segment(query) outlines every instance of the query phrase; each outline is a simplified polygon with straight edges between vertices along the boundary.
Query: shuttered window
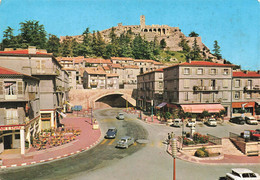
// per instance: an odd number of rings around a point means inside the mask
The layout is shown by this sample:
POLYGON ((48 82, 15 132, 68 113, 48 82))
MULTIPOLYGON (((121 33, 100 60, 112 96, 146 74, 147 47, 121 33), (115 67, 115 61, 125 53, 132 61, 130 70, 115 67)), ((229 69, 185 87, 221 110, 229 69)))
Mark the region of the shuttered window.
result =
POLYGON ((4 93, 3 88, 3 82, 0 82, 0 95, 3 95, 3 91, 4 93))
POLYGON ((228 88, 228 80, 224 79, 223 82, 223 88, 228 88))
POLYGON ((21 94, 23 94, 23 82, 18 82, 18 95, 21 94))
POLYGON ((190 80, 188 79, 184 79, 184 88, 189 88, 190 84, 190 80))

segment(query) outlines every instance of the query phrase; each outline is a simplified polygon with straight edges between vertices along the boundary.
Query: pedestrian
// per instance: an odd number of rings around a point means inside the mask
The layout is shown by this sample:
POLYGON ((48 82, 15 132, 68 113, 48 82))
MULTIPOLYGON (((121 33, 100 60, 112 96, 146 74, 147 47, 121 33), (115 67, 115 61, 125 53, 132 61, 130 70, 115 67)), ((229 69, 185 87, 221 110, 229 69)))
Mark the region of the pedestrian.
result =
POLYGON ((170 141, 171 137, 170 133, 168 133, 168 141, 170 141))
POLYGON ((171 138, 175 138, 173 137, 175 136, 173 132, 171 132, 171 138))

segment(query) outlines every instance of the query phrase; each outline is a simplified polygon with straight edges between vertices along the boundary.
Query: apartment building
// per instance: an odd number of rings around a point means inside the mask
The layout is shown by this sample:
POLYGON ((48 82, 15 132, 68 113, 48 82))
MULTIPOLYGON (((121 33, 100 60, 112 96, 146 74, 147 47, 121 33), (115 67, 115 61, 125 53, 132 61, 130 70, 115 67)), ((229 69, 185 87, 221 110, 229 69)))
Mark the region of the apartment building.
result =
POLYGON ((130 65, 134 65, 134 59, 133 58, 125 57, 112 57, 110 58, 113 64, 130 65))
POLYGON ((40 108, 41 120, 41 129, 45 129, 56 128, 59 124, 59 118, 60 120, 59 112, 62 111, 66 95, 64 95, 65 91, 69 90, 64 88, 63 78, 68 75, 67 73, 63 74, 62 71, 62 67, 53 55, 46 52, 46 50, 38 50, 34 47, 29 47, 28 49, 16 50, 8 49, 4 51, 0 51, 0 60, 1 66, 11 69, 20 73, 35 77, 40 80, 39 85, 40 108))
POLYGON ((106 76, 106 80, 107 84, 106 82, 107 86, 106 85, 107 89, 119 89, 119 75, 117 74, 113 74, 107 73, 106 76))
POLYGON ((149 111, 152 106, 156 106, 160 104, 163 100, 163 92, 164 88, 163 83, 163 68, 142 74, 137 76, 137 98, 136 96, 137 107, 138 107, 144 110, 149 111))
POLYGON ((256 72, 252 71, 244 71, 238 70, 240 71, 234 71, 233 74, 232 98, 232 100, 233 116, 240 115, 241 115, 241 108, 242 110, 244 105, 245 114, 251 115, 255 115, 255 110, 257 103, 259 106, 260 102, 260 69, 256 72))
POLYGON ((0 154, 6 149, 12 149, 21 148, 21 154, 25 154, 25 141, 29 146, 31 137, 40 131, 41 127, 40 118, 40 104, 39 85, 40 79, 38 78, 23 74, 4 67, 0 67, 0 154))
POLYGON ((83 88, 86 89, 106 89, 106 73, 103 69, 102 67, 87 67, 89 68, 85 68, 85 70, 83 74, 83 88))
POLYGON ((169 109, 174 108, 182 108, 185 112, 196 113, 200 113, 206 110, 213 113, 219 112, 220 110, 225 109, 229 117, 231 113, 232 102, 231 96, 232 78, 232 69, 233 65, 229 64, 220 64, 211 62, 199 61, 190 61, 168 67, 164 69, 164 102, 167 102, 167 106, 169 109))
POLYGON ((164 67, 162 63, 152 60, 135 59, 134 59, 134 65, 138 66, 140 71, 139 70, 139 74, 141 74, 152 71, 158 69, 162 68, 164 67))

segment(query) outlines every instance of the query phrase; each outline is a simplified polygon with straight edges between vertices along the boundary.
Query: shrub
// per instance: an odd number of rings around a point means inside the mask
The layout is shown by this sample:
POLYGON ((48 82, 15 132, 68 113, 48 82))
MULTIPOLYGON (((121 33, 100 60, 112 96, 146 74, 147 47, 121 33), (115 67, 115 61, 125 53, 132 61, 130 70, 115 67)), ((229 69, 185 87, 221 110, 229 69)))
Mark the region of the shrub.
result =
POLYGON ((206 147, 202 147, 202 148, 197 149, 194 155, 197 157, 209 157, 209 153, 208 152, 205 148, 206 147))
POLYGON ((183 144, 188 145, 194 144, 194 141, 191 140, 187 138, 184 138, 183 143, 183 144))
POLYGON ((193 140, 196 144, 201 143, 203 144, 208 143, 209 139, 209 137, 205 135, 202 135, 198 133, 194 133, 193 138, 193 140))

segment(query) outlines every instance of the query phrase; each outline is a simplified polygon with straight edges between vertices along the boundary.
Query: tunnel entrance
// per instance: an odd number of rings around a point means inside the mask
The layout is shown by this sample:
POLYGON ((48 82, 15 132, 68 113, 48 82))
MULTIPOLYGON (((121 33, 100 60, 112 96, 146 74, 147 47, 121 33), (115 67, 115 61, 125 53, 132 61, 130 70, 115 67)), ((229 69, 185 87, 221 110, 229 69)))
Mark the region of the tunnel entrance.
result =
POLYGON ((101 98, 97 100, 96 99, 95 106, 97 108, 99 108, 114 107, 122 108, 127 107, 133 107, 133 105, 124 99, 121 94, 114 94, 112 95, 108 95, 101 98))

